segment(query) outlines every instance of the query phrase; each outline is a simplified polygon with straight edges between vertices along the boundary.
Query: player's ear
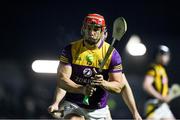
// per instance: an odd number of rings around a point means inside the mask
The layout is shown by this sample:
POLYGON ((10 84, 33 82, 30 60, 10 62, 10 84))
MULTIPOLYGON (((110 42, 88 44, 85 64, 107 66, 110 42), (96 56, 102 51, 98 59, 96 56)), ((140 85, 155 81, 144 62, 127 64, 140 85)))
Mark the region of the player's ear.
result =
POLYGON ((108 35, 108 33, 106 27, 104 27, 104 31, 103 35, 104 37, 104 39, 105 41, 108 35))

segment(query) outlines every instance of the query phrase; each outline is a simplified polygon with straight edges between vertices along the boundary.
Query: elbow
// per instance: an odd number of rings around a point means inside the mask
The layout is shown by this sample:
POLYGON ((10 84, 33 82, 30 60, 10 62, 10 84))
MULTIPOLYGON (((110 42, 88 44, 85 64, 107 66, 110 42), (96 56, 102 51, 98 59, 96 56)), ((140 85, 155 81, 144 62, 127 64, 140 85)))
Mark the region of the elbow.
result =
POLYGON ((121 92, 124 87, 124 85, 122 86, 123 85, 119 85, 116 89, 115 87, 114 93, 118 93, 117 94, 121 93, 121 92))
POLYGON ((119 85, 116 91, 116 93, 121 93, 121 92, 123 89, 124 87, 125 89, 126 83, 119 83, 119 85))
POLYGON ((58 86, 56 87, 64 89, 66 88, 63 88, 63 87, 62 83, 60 83, 56 85, 58 86))
POLYGON ((62 84, 63 83, 58 80, 57 85, 57 87, 61 89, 61 88, 64 89, 62 84))
POLYGON ((117 88, 116 87, 115 89, 108 91, 112 93, 119 94, 121 91, 121 89, 117 88))
POLYGON ((143 89, 144 91, 146 87, 146 86, 144 82, 143 83, 142 87, 143 89))
POLYGON ((152 87, 153 86, 154 78, 151 76, 146 76, 143 82, 143 86, 142 86, 144 90, 144 91, 148 92, 152 87))
POLYGON ((63 81, 57 80, 59 81, 57 85, 57 87, 66 91, 68 91, 67 86, 66 88, 66 83, 63 81))
POLYGON ((143 86, 142 86, 144 91, 147 91, 147 85, 144 83, 143 82, 143 86))
POLYGON ((104 88, 106 89, 110 92, 113 93, 117 93, 117 94, 121 92, 121 88, 117 86, 116 87, 110 88, 104 88))
POLYGON ((122 92, 120 91, 123 89, 119 88, 116 90, 117 95, 118 94, 122 92))
POLYGON ((143 87, 144 92, 145 91, 149 91, 148 90, 150 87, 150 85, 145 82, 144 82, 142 87, 143 87))
POLYGON ((57 81, 57 87, 59 88, 66 89, 64 87, 64 83, 63 79, 65 79, 61 76, 60 75, 57 81))
POLYGON ((125 83, 123 83, 119 82, 117 87, 116 87, 114 92, 119 94, 119 92, 120 94, 122 90, 125 86, 125 83))

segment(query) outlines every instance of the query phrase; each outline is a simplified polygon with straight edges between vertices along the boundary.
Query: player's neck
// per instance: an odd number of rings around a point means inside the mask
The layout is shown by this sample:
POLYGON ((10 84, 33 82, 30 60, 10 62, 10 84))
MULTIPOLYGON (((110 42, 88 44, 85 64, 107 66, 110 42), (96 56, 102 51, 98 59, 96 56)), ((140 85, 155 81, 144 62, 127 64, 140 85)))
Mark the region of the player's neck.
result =
POLYGON ((157 60, 154 62, 158 65, 162 66, 164 65, 160 62, 162 61, 157 60))
POLYGON ((89 45, 91 44, 88 44, 84 39, 84 44, 86 48, 91 50, 94 49, 98 48, 99 45, 100 47, 101 41, 100 39, 97 44, 89 45))

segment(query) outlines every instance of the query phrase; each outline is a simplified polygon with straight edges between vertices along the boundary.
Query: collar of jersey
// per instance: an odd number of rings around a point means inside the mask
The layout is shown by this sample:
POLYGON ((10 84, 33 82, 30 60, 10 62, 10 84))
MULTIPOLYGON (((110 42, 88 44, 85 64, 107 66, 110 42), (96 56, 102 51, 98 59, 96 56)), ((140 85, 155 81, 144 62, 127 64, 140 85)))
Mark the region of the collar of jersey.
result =
MULTIPOLYGON (((104 38, 101 38, 100 41, 100 43, 98 47, 96 48, 100 49, 103 45, 104 41, 104 38)), ((85 46, 84 41, 83 42, 83 46, 85 46)))

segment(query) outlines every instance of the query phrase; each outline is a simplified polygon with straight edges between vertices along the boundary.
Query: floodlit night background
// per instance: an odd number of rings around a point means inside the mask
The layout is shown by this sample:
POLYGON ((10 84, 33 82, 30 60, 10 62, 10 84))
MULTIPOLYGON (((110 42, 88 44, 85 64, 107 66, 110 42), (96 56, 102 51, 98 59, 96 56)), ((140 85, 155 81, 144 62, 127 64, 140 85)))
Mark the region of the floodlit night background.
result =
MULTIPOLYGON (((0 118, 51 118, 47 111, 48 106, 52 103, 57 78, 55 73, 38 73, 34 71, 32 65, 35 60, 58 60, 60 54, 63 47, 69 43, 81 37, 80 32, 83 19, 89 13, 97 13, 101 14, 105 17, 109 35, 107 41, 110 43, 112 39, 112 27, 114 19, 122 15, 126 19, 128 26, 128 30, 121 41, 116 48, 122 57, 124 70, 133 92, 140 113, 143 117, 143 111, 146 95, 143 91, 142 87, 142 83, 147 65, 152 59, 152 55, 154 48, 161 44, 168 46, 172 52, 170 64, 167 68, 171 86, 174 83, 180 83, 180 49, 179 45, 180 35, 180 23, 179 4, 173 1, 153 0, 150 1, 142 0, 133 1, 129 0, 98 0, 94 1, 80 0, 76 0, 72 1, 68 0, 58 0, 31 1, 30 0, 24 1, 19 0, 13 1, 6 0, 0 3, 0 34, 0 100, 0 118), (128 48, 132 48, 130 51, 134 52, 137 48, 141 48, 138 53, 132 53, 140 56, 133 56, 128 53, 128 48), (130 41, 137 41, 137 44, 133 46, 130 41)), ((131 114, 121 97, 117 95, 110 95, 109 100, 112 116, 114 118, 132 118, 131 114)), ((177 98, 170 103, 171 109, 176 117, 180 118, 179 114, 180 108, 180 98, 177 98)), ((53 65, 57 65, 56 61, 53 65)), ((36 67, 35 62, 33 67, 36 67)))

